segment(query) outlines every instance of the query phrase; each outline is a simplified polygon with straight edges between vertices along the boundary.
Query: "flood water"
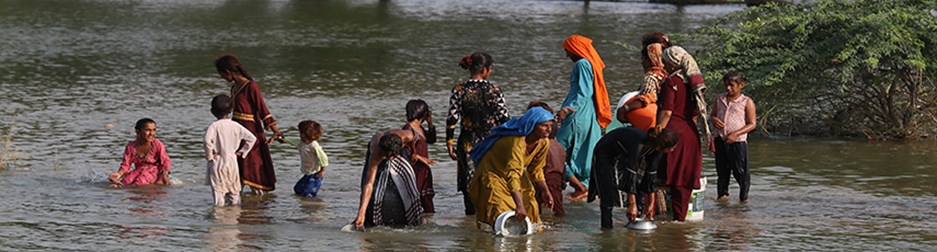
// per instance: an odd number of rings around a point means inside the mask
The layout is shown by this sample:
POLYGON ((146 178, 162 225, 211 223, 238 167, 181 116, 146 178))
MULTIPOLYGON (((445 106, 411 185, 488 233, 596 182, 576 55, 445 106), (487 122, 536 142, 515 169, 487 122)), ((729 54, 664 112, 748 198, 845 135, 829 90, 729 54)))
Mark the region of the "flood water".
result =
POLYGON ((363 251, 382 250, 433 251, 464 250, 597 251, 694 250, 934 250, 937 246, 937 143, 883 143, 750 137, 751 197, 748 204, 715 201, 715 174, 711 155, 704 157, 704 174, 708 176, 704 221, 687 223, 658 222, 659 229, 646 234, 623 229, 624 211, 616 212, 616 230, 600 231, 597 204, 568 203, 566 219, 545 218, 550 228, 544 233, 522 238, 497 238, 475 227, 474 218, 462 215, 461 195, 455 190, 455 163, 446 157, 444 144, 430 145, 431 158, 440 161, 434 169, 437 213, 423 226, 399 230, 379 228, 362 233, 339 230, 356 216, 359 176, 367 139, 374 131, 403 126, 405 101, 421 98, 430 103, 441 139, 450 87, 469 76, 456 65, 461 57, 475 50, 491 52, 497 62, 490 79, 502 85, 510 111, 516 116, 530 100, 544 100, 557 107, 566 93, 571 65, 559 43, 575 32, 592 38, 608 66, 605 71, 609 92, 614 98, 637 87, 641 74, 637 50, 641 34, 651 31, 687 32, 714 18, 745 7, 741 5, 670 6, 657 4, 554 1, 447 1, 425 0, 376 1, 176 0, 131 1, 115 0, 0 0, 0 134, 13 137, 12 145, 2 155, 16 159, 0 175, 0 250, 266 250, 363 251), (213 208, 205 176, 202 143, 205 128, 214 120, 208 110, 211 96, 227 92, 229 85, 217 77, 211 58, 226 52, 237 53, 261 87, 269 107, 289 138, 298 139, 297 122, 314 118, 326 127, 322 143, 331 162, 319 199, 296 198, 289 189, 300 176, 298 151, 284 144, 271 147, 278 177, 278 190, 264 197, 246 196, 242 207, 213 208), (106 187, 106 175, 117 170, 124 144, 134 138, 133 123, 144 116, 155 119, 173 162, 174 186, 112 189, 106 187))

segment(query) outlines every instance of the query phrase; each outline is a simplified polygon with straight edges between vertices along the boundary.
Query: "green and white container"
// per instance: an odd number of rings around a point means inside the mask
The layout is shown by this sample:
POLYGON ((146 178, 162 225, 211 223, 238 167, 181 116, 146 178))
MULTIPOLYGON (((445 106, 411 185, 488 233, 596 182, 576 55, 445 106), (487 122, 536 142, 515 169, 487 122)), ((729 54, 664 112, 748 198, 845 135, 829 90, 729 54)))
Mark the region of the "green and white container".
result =
POLYGON ((707 178, 701 176, 700 181, 700 189, 696 189, 692 191, 688 208, 687 213, 685 220, 688 221, 702 221, 704 218, 704 205, 705 191, 707 183, 707 178))

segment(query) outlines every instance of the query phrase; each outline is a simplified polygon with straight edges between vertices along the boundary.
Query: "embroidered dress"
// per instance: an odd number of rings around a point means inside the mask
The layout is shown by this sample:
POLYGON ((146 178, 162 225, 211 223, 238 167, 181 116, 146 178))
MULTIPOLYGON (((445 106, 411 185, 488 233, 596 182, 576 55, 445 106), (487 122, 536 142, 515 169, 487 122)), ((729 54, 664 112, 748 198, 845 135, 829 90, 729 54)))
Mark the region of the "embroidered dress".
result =
POLYGON ((236 84, 232 87, 231 94, 233 106, 233 120, 239 123, 253 133, 255 138, 259 140, 252 148, 247 157, 238 159, 241 175, 242 183, 254 188, 269 191, 275 190, 276 178, 273 163, 270 154, 269 148, 265 140, 266 138, 264 131, 277 123, 269 112, 256 82, 249 81, 241 85, 236 84))
POLYGON ((171 170, 171 161, 166 151, 164 144, 158 139, 154 139, 151 143, 150 150, 143 157, 137 156, 137 140, 131 141, 126 145, 122 160, 119 169, 124 175, 121 183, 125 185, 142 185, 158 183, 164 183, 161 178, 160 173, 171 170), (133 170, 130 170, 131 165, 135 167, 133 170))
POLYGON ((251 132, 239 124, 229 119, 219 119, 211 124, 206 131, 204 139, 204 148, 207 165, 206 180, 212 188, 215 206, 224 206, 226 199, 234 205, 239 204, 240 193, 242 188, 239 172, 236 152, 241 151, 247 154, 255 143, 257 139, 251 132))
POLYGON ((471 178, 474 168, 468 161, 467 153, 486 136, 490 134, 492 128, 505 122, 511 118, 506 107, 503 95, 499 86, 486 80, 469 80, 461 84, 456 85, 451 91, 449 112, 447 120, 446 141, 453 141, 454 133, 457 126, 461 128, 456 146, 457 162, 457 187, 459 191, 465 192, 468 186, 468 182, 471 178))

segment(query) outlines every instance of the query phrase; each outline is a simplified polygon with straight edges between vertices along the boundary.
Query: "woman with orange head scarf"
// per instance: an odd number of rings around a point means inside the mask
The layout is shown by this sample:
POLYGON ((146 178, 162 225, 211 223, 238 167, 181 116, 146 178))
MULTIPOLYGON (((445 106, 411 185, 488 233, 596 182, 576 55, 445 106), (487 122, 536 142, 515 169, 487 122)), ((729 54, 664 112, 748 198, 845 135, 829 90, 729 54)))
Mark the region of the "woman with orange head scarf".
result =
POLYGON ((561 145, 567 150, 568 160, 566 166, 567 176, 575 191, 570 197, 571 201, 582 199, 587 195, 592 162, 593 150, 595 145, 601 137, 602 129, 611 122, 611 110, 603 75, 604 63, 592 45, 592 40, 582 36, 573 34, 562 43, 568 57, 575 63, 570 78, 570 89, 557 116, 561 124, 556 136, 561 145))

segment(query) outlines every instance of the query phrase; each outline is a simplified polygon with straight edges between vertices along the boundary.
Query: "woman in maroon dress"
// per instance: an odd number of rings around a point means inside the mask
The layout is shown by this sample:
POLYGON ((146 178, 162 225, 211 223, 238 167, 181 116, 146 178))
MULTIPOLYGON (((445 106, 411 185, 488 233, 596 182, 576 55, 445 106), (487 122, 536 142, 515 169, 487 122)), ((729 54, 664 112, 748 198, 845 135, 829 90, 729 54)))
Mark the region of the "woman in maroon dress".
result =
POLYGON ((417 159, 422 158, 429 160, 428 153, 428 144, 432 144, 436 142, 436 132, 432 122, 432 113, 427 103, 422 100, 417 99, 408 101, 406 105, 406 110, 407 124, 401 129, 413 132, 414 138, 413 144, 403 146, 411 157, 411 165, 413 169, 416 181, 416 185, 420 195, 420 201, 425 213, 434 213, 434 209, 433 198, 435 194, 432 183, 433 183, 432 173, 429 165, 425 162, 418 162, 417 159), (423 122, 427 123, 428 130, 424 130, 422 126, 423 122))
POLYGON ((266 191, 274 191, 276 180, 273 164, 268 146, 273 140, 282 141, 282 134, 277 126, 277 122, 270 113, 264 101, 257 83, 249 75, 241 64, 236 56, 230 54, 226 54, 214 60, 215 65, 221 78, 229 82, 233 82, 231 93, 233 113, 232 119, 254 133, 256 139, 266 139, 265 130, 270 129, 274 134, 268 141, 257 141, 246 158, 238 158, 238 162, 242 183, 249 186, 255 194, 262 194, 266 191))
POLYGON ((659 180, 665 187, 670 189, 673 210, 674 220, 681 221, 685 220, 690 197, 693 189, 700 188, 701 165, 702 157, 699 133, 696 126, 695 121, 699 111, 694 98, 694 83, 702 83, 701 75, 691 74, 699 71, 694 58, 681 47, 677 46, 672 46, 665 49, 662 54, 662 59, 667 71, 672 73, 662 84, 658 96, 659 109, 656 127, 659 133, 664 128, 669 129, 678 135, 679 140, 671 153, 667 154, 665 161, 660 167, 659 180))

